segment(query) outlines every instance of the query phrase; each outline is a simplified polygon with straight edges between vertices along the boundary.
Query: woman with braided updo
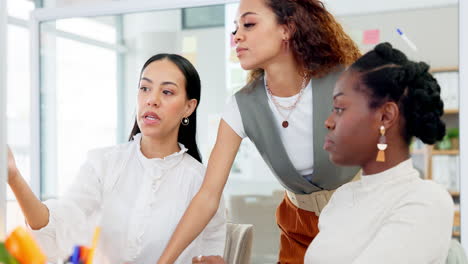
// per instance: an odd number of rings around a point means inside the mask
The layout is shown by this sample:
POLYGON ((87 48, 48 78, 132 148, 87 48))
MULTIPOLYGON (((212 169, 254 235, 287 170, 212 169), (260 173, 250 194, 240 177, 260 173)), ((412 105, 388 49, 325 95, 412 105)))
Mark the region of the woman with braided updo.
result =
POLYGON ((443 113, 443 103, 440 97, 440 88, 437 82, 428 71, 429 66, 422 62, 409 61, 404 54, 387 43, 382 43, 363 56, 341 75, 334 89, 333 98, 333 111, 324 124, 329 131, 325 141, 324 147, 333 163, 345 166, 360 166, 362 170, 362 179, 345 184, 336 190, 319 218, 319 233, 307 250, 305 262, 314 264, 355 263, 369 264, 402 263, 422 264, 433 263, 445 263, 451 237, 454 207, 448 192, 441 186, 431 181, 421 179, 417 170, 413 168, 409 150, 410 141, 415 136, 427 144, 433 144, 445 135, 445 125, 440 118, 443 113))

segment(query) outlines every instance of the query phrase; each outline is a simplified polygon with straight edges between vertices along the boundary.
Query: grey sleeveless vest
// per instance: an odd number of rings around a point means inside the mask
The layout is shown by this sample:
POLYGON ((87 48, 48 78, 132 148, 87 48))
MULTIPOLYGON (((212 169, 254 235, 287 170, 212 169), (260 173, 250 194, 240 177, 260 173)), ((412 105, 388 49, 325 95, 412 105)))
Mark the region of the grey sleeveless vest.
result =
POLYGON ((339 167, 333 164, 329 161, 328 154, 322 147, 327 132, 324 123, 330 112, 331 108, 333 87, 341 71, 337 71, 329 74, 321 79, 312 79, 313 101, 313 121, 314 161, 313 174, 311 175, 312 183, 298 173, 288 156, 280 137, 274 118, 268 103, 268 98, 265 90, 263 77, 256 80, 248 84, 234 95, 239 108, 244 128, 246 134, 255 145, 261 155, 266 163, 283 186, 290 191, 299 194, 307 194, 318 191, 325 190, 332 190, 350 181, 358 171, 358 167, 339 167))

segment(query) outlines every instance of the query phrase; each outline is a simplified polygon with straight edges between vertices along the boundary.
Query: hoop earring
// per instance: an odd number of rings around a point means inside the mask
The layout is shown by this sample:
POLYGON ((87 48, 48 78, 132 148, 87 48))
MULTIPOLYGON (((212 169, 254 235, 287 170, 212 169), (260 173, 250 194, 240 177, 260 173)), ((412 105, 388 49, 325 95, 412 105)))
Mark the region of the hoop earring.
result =
POLYGON ((189 119, 186 117, 184 117, 183 119, 182 117, 181 124, 185 126, 189 125, 189 119))
POLYGON ((385 152, 384 152, 388 146, 386 143, 385 131, 385 127, 383 126, 384 125, 380 126, 380 136, 379 141, 377 145, 378 150, 379 149, 376 159, 377 162, 385 162, 385 152))

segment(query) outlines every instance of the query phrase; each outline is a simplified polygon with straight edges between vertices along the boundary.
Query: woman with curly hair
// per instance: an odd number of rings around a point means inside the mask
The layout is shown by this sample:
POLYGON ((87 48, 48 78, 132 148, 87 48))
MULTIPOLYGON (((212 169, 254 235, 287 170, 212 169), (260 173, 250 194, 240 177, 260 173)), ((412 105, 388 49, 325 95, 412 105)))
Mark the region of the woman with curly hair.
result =
POLYGON ((445 133, 445 125, 440 118, 443 113, 443 103, 440 97, 440 88, 437 82, 428 72, 429 66, 423 62, 417 63, 408 60, 405 55, 385 42, 377 46, 354 63, 340 78, 335 86, 333 100, 333 111, 325 122, 328 132, 324 147, 333 163, 344 166, 361 166, 363 175, 360 180, 345 184, 337 189, 320 215, 319 232, 307 251, 305 262, 314 264, 369 263, 410 263, 414 264, 445 263, 451 239, 454 207, 452 199, 445 188, 431 181, 421 179, 417 170, 413 167, 409 152, 409 145, 412 138, 416 137, 428 145, 442 139, 445 133))
MULTIPOLYGON (((236 29, 233 33, 238 58, 243 69, 251 71, 248 84, 233 96, 222 116, 215 145, 210 158, 203 185, 191 203, 158 263, 173 263, 181 252, 203 229, 216 211, 233 162, 242 140, 247 137, 253 142, 276 177, 286 190, 284 198, 277 210, 276 217, 281 233, 279 258, 278 263, 302 263, 306 249, 318 232, 317 226, 319 213, 330 197, 332 190, 348 182, 356 175, 357 169, 342 168, 335 166, 329 161, 327 153, 321 147, 326 131, 322 126, 330 110, 331 91, 340 72, 360 56, 359 50, 319 0, 241 0, 236 20, 236 29)), ((204 262, 207 257, 196 257, 194 261, 204 262)))

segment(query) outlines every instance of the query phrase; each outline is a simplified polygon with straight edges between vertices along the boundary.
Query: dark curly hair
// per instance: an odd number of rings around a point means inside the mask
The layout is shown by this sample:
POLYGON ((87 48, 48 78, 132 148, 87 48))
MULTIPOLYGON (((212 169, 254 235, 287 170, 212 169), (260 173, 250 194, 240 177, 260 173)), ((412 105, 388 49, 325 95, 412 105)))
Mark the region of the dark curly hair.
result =
POLYGON ((369 107, 374 108, 378 107, 388 101, 392 101, 398 104, 400 112, 404 119, 404 124, 403 135, 405 140, 409 144, 413 136, 417 137, 427 144, 432 144, 442 139, 445 134, 445 124, 440 118, 443 114, 443 103, 440 96, 440 87, 435 78, 428 71, 430 66, 423 62, 415 62, 408 60, 406 56, 400 51, 394 48, 388 43, 381 43, 372 50, 364 55, 350 66, 350 70, 360 73, 360 81, 356 88, 357 89, 367 94, 370 98, 369 107))
MULTIPOLYGON (((335 19, 325 8, 322 2, 317 0, 264 0, 276 15, 277 21, 280 25, 286 25, 292 31, 291 40, 291 47, 296 61, 302 66, 305 74, 315 77, 322 77, 333 71, 339 65, 349 65, 361 56, 359 49, 349 36, 344 31, 342 27, 335 19)), ((264 73, 262 69, 256 69, 250 72, 249 81, 255 80, 264 73)))

